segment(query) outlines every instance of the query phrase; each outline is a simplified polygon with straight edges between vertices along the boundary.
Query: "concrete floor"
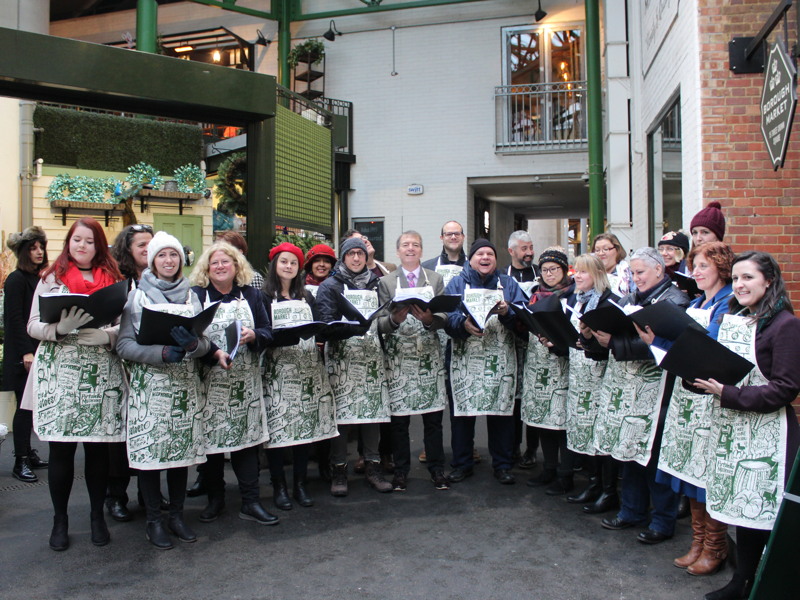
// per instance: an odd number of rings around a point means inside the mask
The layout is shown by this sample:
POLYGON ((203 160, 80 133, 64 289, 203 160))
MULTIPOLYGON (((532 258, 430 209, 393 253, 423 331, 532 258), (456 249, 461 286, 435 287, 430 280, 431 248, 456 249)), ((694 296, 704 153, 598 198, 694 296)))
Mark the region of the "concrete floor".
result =
MULTIPOLYGON (((39 471, 40 484, 23 484, 12 478, 12 439, 7 440, 0 453, 0 599, 147 599, 167 597, 201 599, 341 599, 500 599, 587 600, 604 599, 657 600, 698 598, 728 582, 730 569, 711 577, 695 578, 671 565, 673 557, 683 554, 690 544, 689 520, 680 520, 674 539, 653 547, 636 542, 637 529, 614 532, 600 528, 601 517, 581 515, 580 508, 523 484, 534 471, 515 470, 519 483, 503 487, 494 480, 486 460, 477 467, 475 475, 447 491, 435 491, 423 466, 414 459, 407 493, 379 494, 369 489, 361 477, 351 476, 349 497, 332 499, 312 463, 309 486, 317 501, 314 508, 277 511, 272 504, 267 472, 262 471, 262 491, 265 507, 281 516, 281 524, 271 528, 238 519, 239 502, 233 474, 227 465, 227 511, 215 523, 203 524, 196 521, 206 498, 187 499, 186 517, 200 537, 196 544, 177 543, 173 551, 158 551, 144 539, 144 513, 132 502, 136 519, 128 524, 108 520, 112 541, 107 547, 95 548, 89 540, 88 500, 82 479, 76 480, 70 507, 70 549, 58 553, 50 550, 47 543, 53 521, 45 471, 39 471)), ((412 419, 412 457, 421 450, 421 418, 412 419)), ((487 458, 485 426, 479 419, 477 446, 487 458)), ((47 457, 47 445, 34 441, 42 456, 47 457)), ((576 483, 581 488, 586 480, 579 474, 576 483)), ((135 479, 129 492, 135 497, 135 479)))

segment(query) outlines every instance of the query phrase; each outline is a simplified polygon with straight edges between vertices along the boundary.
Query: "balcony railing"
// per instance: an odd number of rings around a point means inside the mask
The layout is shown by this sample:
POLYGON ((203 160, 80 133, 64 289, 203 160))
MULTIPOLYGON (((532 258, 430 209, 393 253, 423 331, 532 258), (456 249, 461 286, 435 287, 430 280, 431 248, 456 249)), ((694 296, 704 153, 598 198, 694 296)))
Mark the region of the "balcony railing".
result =
POLYGON ((587 149, 586 102, 586 81, 571 81, 553 83, 501 86, 495 88, 496 153, 572 151, 581 151, 587 149))

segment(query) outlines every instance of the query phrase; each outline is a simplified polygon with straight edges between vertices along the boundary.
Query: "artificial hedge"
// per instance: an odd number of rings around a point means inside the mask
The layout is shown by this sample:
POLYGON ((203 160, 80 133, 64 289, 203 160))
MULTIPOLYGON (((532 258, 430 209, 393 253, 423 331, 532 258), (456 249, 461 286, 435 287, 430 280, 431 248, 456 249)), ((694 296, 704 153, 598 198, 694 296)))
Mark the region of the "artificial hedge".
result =
POLYGON ((43 129, 36 136, 36 157, 43 159, 46 164, 74 167, 84 169, 124 172, 131 165, 142 162, 152 165, 163 173, 170 173, 187 163, 198 164, 202 159, 203 142, 201 128, 197 126, 155 120, 147 117, 132 118, 38 105, 34 113, 34 126, 43 129))

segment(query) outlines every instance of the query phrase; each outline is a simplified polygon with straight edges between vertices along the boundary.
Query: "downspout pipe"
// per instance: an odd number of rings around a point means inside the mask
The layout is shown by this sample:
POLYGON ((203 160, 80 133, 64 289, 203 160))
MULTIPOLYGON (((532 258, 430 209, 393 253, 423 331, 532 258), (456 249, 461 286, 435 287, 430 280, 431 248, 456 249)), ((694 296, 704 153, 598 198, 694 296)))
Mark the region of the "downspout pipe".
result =
POLYGON ((20 194, 20 227, 24 229, 33 225, 33 190, 34 168, 34 122, 33 117, 36 103, 29 101, 20 101, 19 105, 20 115, 20 181, 21 185, 20 194))
POLYGON ((152 53, 157 53, 157 14, 158 6, 156 0, 138 0, 136 12, 136 49, 143 52, 152 53))
POLYGON ((586 31, 587 81, 588 154, 589 194, 590 234, 592 240, 605 229, 605 205, 604 201, 605 187, 603 168, 602 88, 601 65, 599 0, 586 0, 585 5, 586 31))

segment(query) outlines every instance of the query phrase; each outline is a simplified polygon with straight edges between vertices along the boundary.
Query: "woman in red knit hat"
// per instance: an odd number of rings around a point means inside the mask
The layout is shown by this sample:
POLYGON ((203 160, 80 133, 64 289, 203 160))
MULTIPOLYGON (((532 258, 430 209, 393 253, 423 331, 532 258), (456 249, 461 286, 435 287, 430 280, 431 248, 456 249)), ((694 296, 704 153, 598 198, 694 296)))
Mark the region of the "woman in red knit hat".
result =
POLYGON ((719 241, 723 241, 726 227, 725 219, 719 202, 712 201, 703 209, 698 212, 693 218, 690 225, 690 230, 692 238, 692 248, 708 242, 719 241))

